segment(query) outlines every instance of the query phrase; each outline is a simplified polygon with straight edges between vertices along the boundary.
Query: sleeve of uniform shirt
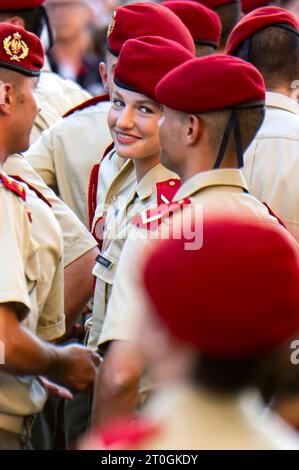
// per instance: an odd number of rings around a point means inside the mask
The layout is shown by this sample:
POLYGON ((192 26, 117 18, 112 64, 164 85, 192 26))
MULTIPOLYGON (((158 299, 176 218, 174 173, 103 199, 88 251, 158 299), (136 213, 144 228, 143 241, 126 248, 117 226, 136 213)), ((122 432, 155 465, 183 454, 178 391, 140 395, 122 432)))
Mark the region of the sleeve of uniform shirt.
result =
POLYGON ((52 341, 62 336, 65 332, 64 300, 63 291, 63 266, 60 262, 56 267, 47 298, 38 320, 37 327, 37 335, 45 341, 52 341))
POLYGON ((20 320, 24 320, 30 309, 30 302, 27 285, 26 276, 26 268, 28 273, 33 262, 35 262, 31 242, 28 217, 21 202, 16 195, 0 186, 0 257, 1 261, 0 278, 0 303, 14 302, 20 304, 19 315, 20 320))
POLYGON ((141 319, 144 311, 144 300, 143 291, 141 287, 140 278, 141 269, 144 259, 144 254, 152 242, 146 236, 146 231, 140 230, 134 227, 130 232, 130 234, 124 246, 120 259, 107 309, 107 313, 105 319, 99 342, 99 345, 111 340, 125 340, 130 341, 134 340, 141 319))
POLYGON ((299 241, 299 190, 298 179, 299 175, 298 168, 299 140, 292 138, 266 137, 256 139, 245 154, 245 158, 244 175, 248 183, 251 193, 260 200, 266 202, 271 208, 284 222, 297 241, 299 241))
POLYGON ((63 234, 64 256, 64 266, 67 266, 97 245, 97 243, 85 226, 78 218, 71 209, 68 208, 44 182, 42 178, 36 173, 24 157, 17 155, 13 155, 8 158, 3 168, 7 174, 14 175, 18 175, 37 189, 41 193, 45 196, 52 206, 52 210, 61 228, 63 234))
MULTIPOLYGON (((37 174, 41 177, 48 186, 55 187, 57 186, 54 164, 52 137, 53 128, 45 130, 35 142, 31 145, 29 149, 24 155, 24 156, 29 163, 37 174)), ((58 121, 61 122, 61 119, 58 121)))

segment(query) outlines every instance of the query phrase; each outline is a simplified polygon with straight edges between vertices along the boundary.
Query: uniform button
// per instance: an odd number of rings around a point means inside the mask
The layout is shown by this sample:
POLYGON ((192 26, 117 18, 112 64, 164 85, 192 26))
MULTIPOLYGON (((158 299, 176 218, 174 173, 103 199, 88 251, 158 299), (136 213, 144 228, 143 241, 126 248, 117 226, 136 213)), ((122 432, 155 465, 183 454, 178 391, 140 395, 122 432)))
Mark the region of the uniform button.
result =
POLYGON ((117 197, 116 196, 112 196, 111 199, 112 202, 116 201, 117 197))
POLYGON ((176 183, 174 181, 170 181, 169 184, 169 186, 175 186, 176 183))
POLYGON ((178 201, 178 204, 183 204, 184 202, 183 198, 182 200, 178 201))

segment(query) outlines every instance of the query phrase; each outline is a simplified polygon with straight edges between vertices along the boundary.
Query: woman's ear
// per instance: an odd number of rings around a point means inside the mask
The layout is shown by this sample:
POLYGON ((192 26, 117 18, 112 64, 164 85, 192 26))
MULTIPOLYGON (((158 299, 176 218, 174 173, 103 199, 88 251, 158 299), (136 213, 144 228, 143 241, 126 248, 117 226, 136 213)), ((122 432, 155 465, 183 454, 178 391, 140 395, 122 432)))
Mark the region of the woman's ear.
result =
POLYGON ((188 145, 192 145, 196 144, 200 137, 201 137, 203 129, 202 128, 202 124, 200 118, 193 114, 189 115, 188 114, 186 125, 186 133, 187 143, 188 145))
POLYGON ((99 67, 99 72, 103 85, 105 92, 109 93, 108 92, 108 82, 107 67, 105 63, 106 62, 100 62, 99 67))

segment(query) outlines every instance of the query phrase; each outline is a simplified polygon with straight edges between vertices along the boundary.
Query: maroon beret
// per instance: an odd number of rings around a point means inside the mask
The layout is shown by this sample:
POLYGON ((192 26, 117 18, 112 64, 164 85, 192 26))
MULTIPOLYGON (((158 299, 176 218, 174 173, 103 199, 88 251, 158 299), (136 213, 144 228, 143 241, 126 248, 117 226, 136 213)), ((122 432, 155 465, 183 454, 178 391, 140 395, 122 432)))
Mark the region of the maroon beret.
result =
POLYGON ((203 246, 197 250, 187 250, 186 245, 191 239, 180 239, 164 240, 149 254, 143 275, 145 286, 156 312, 174 337, 194 347, 203 354, 214 357, 246 358, 265 352, 294 336, 299 329, 299 264, 298 251, 292 238, 282 226, 270 223, 266 224, 253 219, 233 217, 229 214, 216 215, 204 215, 203 225, 203 246))
POLYGON ((228 54, 234 54, 241 44, 248 38, 249 38, 259 31, 269 26, 284 25, 291 30, 298 33, 299 31, 299 24, 295 16, 288 11, 282 8, 269 6, 267 7, 259 8, 244 16, 231 32, 228 38, 225 52, 228 54))
POLYGON ((265 87, 262 75, 253 65, 238 58, 220 54, 206 57, 192 59, 171 71, 161 80, 157 86, 156 91, 157 100, 168 107, 182 112, 201 113, 209 112, 246 105, 263 104, 265 97, 265 87))
POLYGON ((29 9, 37 7, 41 5, 46 1, 44 0, 0 0, 0 11, 7 11, 22 10, 29 9))
POLYGON ((146 2, 131 4, 119 7, 115 10, 109 25, 107 37, 107 48, 113 55, 118 56, 124 43, 129 39, 133 39, 143 36, 161 36, 176 41, 194 54, 195 52, 194 43, 191 35, 189 31, 179 18, 172 12, 161 5, 153 3, 146 2))
POLYGON ((128 40, 123 47, 116 65, 114 75, 114 82, 119 86, 145 95, 156 101, 155 88, 157 84, 165 74, 182 63, 194 58, 193 54, 176 42, 171 40, 156 36, 146 36, 135 39, 128 40))
POLYGON ((270 0, 241 0, 241 5, 243 13, 246 14, 258 8, 273 5, 277 2, 273 1, 273 2, 270 0))
POLYGON ((195 43, 199 44, 210 45, 216 48, 218 47, 221 33, 221 22, 219 16, 212 10, 196 2, 187 0, 171 0, 163 3, 163 5, 173 11, 181 20, 189 30, 195 43))
POLYGON ((0 67, 10 69, 29 76, 39 76, 44 63, 44 49, 38 37, 34 34, 27 31, 20 26, 15 26, 9 23, 4 22, 0 22, 0 67))
POLYGON ((240 0, 195 0, 209 8, 214 9, 228 4, 239 3, 240 3, 240 0))

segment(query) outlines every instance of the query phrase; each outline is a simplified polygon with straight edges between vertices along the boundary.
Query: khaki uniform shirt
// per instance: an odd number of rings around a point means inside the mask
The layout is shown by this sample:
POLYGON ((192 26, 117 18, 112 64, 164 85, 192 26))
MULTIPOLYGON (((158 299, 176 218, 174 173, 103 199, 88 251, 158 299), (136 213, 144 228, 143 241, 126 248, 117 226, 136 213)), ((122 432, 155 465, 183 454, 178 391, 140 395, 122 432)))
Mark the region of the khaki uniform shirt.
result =
POLYGON ((216 450, 250 450, 299 449, 299 436, 277 416, 271 413, 266 416, 258 394, 254 392, 244 392, 230 397, 220 395, 184 384, 177 383, 166 387, 152 397, 144 413, 149 420, 157 425, 157 431, 138 444, 135 448, 146 449, 166 449, 170 450, 181 449, 216 450))
MULTIPOLYGON (((20 305, 19 319, 34 330, 35 321, 31 322, 29 317, 36 319, 38 315, 38 307, 36 287, 39 278, 38 245, 31 236, 31 230, 28 213, 27 203, 22 201, 16 194, 9 190, 0 182, 0 240, 1 262, 0 303, 15 302, 20 305)), ((16 433, 20 433, 22 429, 24 416, 39 412, 43 408, 46 398, 46 392, 35 377, 18 377, 0 372, 0 429, 16 433)))
POLYGON ((52 341, 62 336, 65 332, 64 302, 63 253, 62 233, 59 225, 51 209, 43 200, 38 197, 34 191, 29 189, 25 183, 20 183, 25 189, 27 206, 30 212, 31 224, 31 235, 34 241, 38 243, 39 247, 37 254, 39 265, 39 275, 36 281, 35 292, 36 290, 37 312, 30 312, 24 321, 24 325, 34 332, 45 341, 52 341))
POLYGON ((35 142, 42 132, 53 124, 70 109, 91 97, 90 94, 74 82, 62 78, 51 71, 47 60, 45 57, 45 63, 40 76, 36 92, 39 102, 40 110, 37 115, 31 134, 31 143, 35 142))
POLYGON ((100 159, 106 148, 112 140, 107 123, 107 114, 110 102, 103 102, 77 111, 64 119, 60 119, 49 129, 44 131, 40 137, 29 149, 24 155, 33 168, 44 180, 47 185, 53 188, 66 204, 71 208, 84 224, 88 227, 88 215, 87 198, 90 174, 93 167, 100 159))
MULTIPOLYGON (((106 196, 106 202, 109 206, 105 216, 105 228, 101 253, 92 273, 96 276, 96 282, 92 320, 92 326, 89 338, 88 344, 90 348, 95 349, 101 343, 109 340, 109 325, 107 324, 105 330, 106 334, 105 341, 99 341, 100 336, 103 323, 105 319, 106 308, 110 296, 115 274, 122 250, 123 246, 128 235, 128 231, 130 222, 143 209, 150 209, 157 206, 157 183, 174 178, 178 179, 176 175, 168 170, 159 163, 154 167, 137 183, 133 181, 133 186, 129 192, 126 188, 122 193, 118 190, 118 197, 113 200, 114 189, 109 190, 106 196)), ((127 161, 118 175, 117 182, 114 179, 114 188, 121 187, 123 182, 129 190, 128 182, 134 170, 132 161, 127 161)), ((169 184, 173 184, 172 180, 169 184)))
MULTIPOLYGON (((163 230, 168 228, 163 226, 163 220, 158 230, 154 231, 133 227, 123 249, 115 278, 111 297, 109 302, 105 321, 100 339, 101 343, 110 340, 134 340, 139 330, 139 326, 144 308, 144 294, 140 282, 140 274, 145 257, 146 249, 150 247, 154 239, 159 237, 160 232, 165 237, 163 230)), ((201 220, 202 211, 211 209, 216 210, 233 210, 242 217, 251 217, 264 223, 273 223, 278 224, 277 220, 269 215, 267 208, 259 201, 247 192, 248 188, 245 180, 240 170, 234 169, 217 169, 196 174, 182 185, 175 195, 174 200, 179 201, 184 198, 190 198, 192 204, 186 205, 183 210, 184 220, 188 220, 188 214, 195 214, 197 219, 201 220)), ((196 249, 200 248, 202 242, 200 228, 200 224, 196 232, 199 236, 196 249)), ((177 219, 181 213, 169 219, 173 225, 177 219)))
POLYGON ((46 197, 52 206, 52 210, 61 228, 63 236, 63 243, 64 265, 66 267, 78 258, 96 246, 96 242, 87 229, 77 217, 55 194, 34 171, 25 159, 19 155, 13 155, 8 158, 3 167, 7 174, 20 176, 46 197))
POLYGON ((253 195, 259 199, 267 202, 272 209, 285 223, 295 238, 299 241, 299 187, 298 183, 299 171, 299 107, 296 101, 279 93, 267 92, 266 97, 266 110, 265 119, 255 139, 245 154, 244 174, 253 195))

